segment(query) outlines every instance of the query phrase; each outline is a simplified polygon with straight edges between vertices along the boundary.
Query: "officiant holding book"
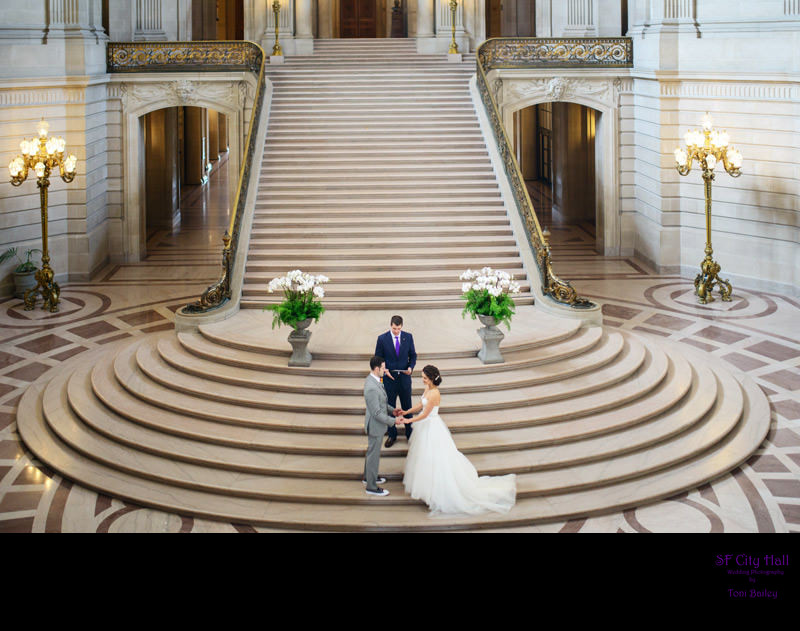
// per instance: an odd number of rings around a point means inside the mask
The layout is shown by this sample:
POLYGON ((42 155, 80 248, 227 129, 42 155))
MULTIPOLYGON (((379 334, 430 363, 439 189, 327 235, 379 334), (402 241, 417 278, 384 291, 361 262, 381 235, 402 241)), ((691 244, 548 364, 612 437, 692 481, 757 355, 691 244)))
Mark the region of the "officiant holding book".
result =
MULTIPOLYGON (((417 358, 412 334, 402 331, 403 321, 402 316, 396 315, 391 318, 390 330, 378 337, 374 354, 384 358, 386 369, 383 380, 383 384, 387 394, 387 401, 389 406, 395 407, 399 396, 401 409, 406 410, 412 408, 411 387, 411 377, 417 358)), ((397 428, 393 426, 388 428, 385 447, 391 447, 397 440, 397 428)), ((406 439, 410 437, 412 430, 412 426, 408 423, 405 427, 406 439)))

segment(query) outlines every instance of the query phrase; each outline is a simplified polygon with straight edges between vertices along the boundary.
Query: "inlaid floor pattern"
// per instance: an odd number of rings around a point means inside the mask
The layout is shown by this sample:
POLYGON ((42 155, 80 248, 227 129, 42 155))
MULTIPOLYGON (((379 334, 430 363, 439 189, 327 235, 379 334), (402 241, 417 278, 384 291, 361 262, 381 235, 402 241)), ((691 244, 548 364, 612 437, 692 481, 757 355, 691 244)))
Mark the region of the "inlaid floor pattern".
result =
POLYGON ((280 297, 266 293, 268 282, 292 268, 329 276, 325 303, 338 307, 381 310, 399 304, 421 307, 458 307, 461 293, 460 273, 468 268, 490 266, 513 273, 523 286, 519 304, 532 304, 530 290, 469 91, 469 80, 475 69, 474 55, 466 55, 463 63, 449 63, 444 55, 416 55, 414 40, 316 40, 314 56, 288 57, 284 65, 270 66, 268 73, 274 89, 243 291, 242 307, 259 307, 280 297))

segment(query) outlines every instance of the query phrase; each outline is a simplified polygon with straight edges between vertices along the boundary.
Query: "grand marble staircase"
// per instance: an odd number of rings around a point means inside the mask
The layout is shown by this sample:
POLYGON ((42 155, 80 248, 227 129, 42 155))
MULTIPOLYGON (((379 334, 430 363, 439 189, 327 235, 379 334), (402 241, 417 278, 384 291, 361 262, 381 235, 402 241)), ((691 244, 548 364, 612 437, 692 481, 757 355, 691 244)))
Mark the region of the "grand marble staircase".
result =
POLYGON ((332 280, 326 291, 326 303, 337 308, 382 309, 398 304, 432 308, 460 306, 460 271, 487 265, 514 273, 523 285, 518 304, 533 304, 530 290, 469 91, 468 81, 475 69, 474 55, 468 55, 462 64, 448 63, 444 55, 415 55, 413 40, 318 40, 314 56, 289 58, 284 65, 270 67, 268 74, 274 88, 241 307, 260 307, 279 298, 266 293, 267 282, 287 271, 287 265, 314 273, 324 273, 332 280))
POLYGON ((170 332, 134 338, 69 361, 32 386, 19 402, 18 429, 25 443, 39 459, 69 479, 112 496, 177 513, 290 530, 427 530, 508 528, 598 514, 652 502, 698 486, 737 467, 759 446, 768 431, 770 414, 765 396, 748 377, 733 374, 718 361, 685 347, 544 314, 524 295, 502 348, 506 363, 484 366, 477 358, 476 322, 460 318, 460 270, 487 264, 515 271, 527 283, 494 177, 466 95, 467 67, 413 54, 407 42, 318 43, 318 56, 292 60, 268 72, 277 85, 262 171, 262 192, 254 222, 242 302, 245 309, 226 321, 201 325, 196 332, 170 332), (442 413, 458 446, 483 474, 518 474, 518 502, 509 513, 431 518, 423 505, 406 495, 400 482, 407 445, 402 438, 381 456, 389 497, 369 498, 361 485, 366 439, 363 433, 363 383, 376 338, 396 311, 403 314, 420 353, 418 367, 433 362, 444 376, 442 413), (269 279, 294 267, 326 273, 332 280, 322 321, 312 328, 310 368, 288 367, 287 329, 271 330, 269 315, 256 308, 270 301, 264 290, 269 279))

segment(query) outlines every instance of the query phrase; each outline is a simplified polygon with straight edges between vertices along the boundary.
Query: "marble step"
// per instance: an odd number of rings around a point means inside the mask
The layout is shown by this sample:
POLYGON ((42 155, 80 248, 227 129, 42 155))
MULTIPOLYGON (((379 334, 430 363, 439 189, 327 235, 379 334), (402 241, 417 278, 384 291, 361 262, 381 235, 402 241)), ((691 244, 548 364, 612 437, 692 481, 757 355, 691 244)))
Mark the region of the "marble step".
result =
MULTIPOLYGON (((415 313, 406 323, 406 330, 414 334, 418 353, 429 362, 441 362, 451 359, 468 359, 475 363, 480 341, 474 332, 479 325, 476 320, 460 317, 460 309, 455 312, 441 310, 434 313, 415 313), (446 338, 440 334, 441 326, 448 332, 446 338)), ((592 345, 599 340, 601 327, 582 327, 578 320, 548 317, 532 307, 519 307, 510 332, 503 326, 506 336, 500 348, 513 359, 516 353, 537 350, 545 356, 556 351, 561 345, 576 339, 590 339, 592 345)), ((314 332, 315 360, 352 361, 368 361, 372 355, 376 337, 385 331, 394 312, 388 312, 368 318, 360 318, 362 324, 354 328, 351 314, 330 310, 324 314, 324 325, 314 332), (366 332, 366 342, 361 336, 366 332)), ((287 330, 274 330, 264 324, 270 318, 265 314, 239 314, 224 322, 203 324, 198 327, 198 333, 210 343, 253 353, 286 357, 290 354, 286 345, 287 330)), ((502 369, 493 365, 486 368, 491 370, 502 369)), ((312 371, 313 367, 293 370, 312 371)))
MULTIPOLYGON (((333 298, 326 301, 329 306, 345 311, 381 311, 389 309, 397 310, 412 305, 415 309, 430 310, 445 308, 458 308, 463 306, 463 300, 459 298, 431 298, 416 296, 408 296, 398 295, 389 300, 381 297, 372 297, 366 296, 333 298)), ((245 297, 240 300, 240 308, 246 310, 259 310, 270 304, 268 301, 245 297)), ((516 305, 534 305, 534 296, 528 294, 522 294, 515 299, 516 305)))
MULTIPOLYGON (((337 228, 352 228, 361 227, 365 229, 403 227, 409 229, 441 227, 443 217, 438 214, 433 217, 424 212, 401 216, 365 214, 359 215, 353 212, 348 216, 335 215, 320 212, 296 216, 286 213, 266 211, 254 215, 253 229, 276 229, 285 227, 288 219, 298 227, 308 227, 329 226, 337 228)), ((455 210, 447 218, 446 226, 508 226, 508 218, 504 209, 498 209, 491 213, 463 213, 455 210)))
MULTIPOLYGON (((459 450, 471 454, 551 447, 535 460, 543 469, 564 459, 562 452, 576 452, 573 441, 606 437, 610 441, 624 443, 626 450, 641 445, 633 437, 641 434, 641 441, 657 442, 666 433, 674 433, 701 418, 716 400, 717 392, 713 374, 703 366, 692 369, 684 359, 673 354, 667 377, 646 397, 610 412, 594 414, 577 420, 563 420, 557 423, 506 430, 492 430, 453 434, 459 450), (656 432, 644 422, 652 422, 664 427, 656 432), (626 440, 618 441, 621 430, 628 432, 626 440)), ((75 386, 75 393, 70 395, 71 404, 82 417, 86 416, 81 410, 83 400, 93 402, 96 395, 107 415, 110 410, 137 424, 160 432, 210 444, 301 455, 365 456, 365 440, 362 434, 305 434, 236 426, 198 419, 154 407, 129 394, 112 378, 89 383, 91 367, 86 367, 71 377, 70 387, 75 386)), ((402 440, 391 450, 383 449, 383 457, 405 457, 408 443, 402 440)), ((593 449, 584 452, 580 459, 588 459, 600 452, 593 449)), ((574 453, 570 458, 580 458, 574 453)))
MULTIPOLYGON (((287 367, 287 359, 291 354, 289 348, 272 348, 247 344, 244 340, 236 342, 229 339, 217 341, 203 332, 195 333, 182 332, 177 334, 178 341, 187 351, 200 358, 231 366, 267 372, 302 375, 363 377, 366 363, 371 356, 368 348, 362 353, 341 354, 316 350, 312 367, 287 367)), ((523 368, 529 368, 572 357, 595 348, 603 337, 601 327, 582 328, 573 335, 551 336, 551 341, 539 340, 533 343, 516 345, 511 348, 503 346, 504 363, 484 365, 477 358, 478 340, 474 349, 444 353, 420 352, 418 362, 434 362, 444 375, 488 374, 523 368)))
MULTIPOLYGON (((461 298, 461 282, 451 283, 396 283, 389 285, 382 281, 375 283, 360 282, 334 284, 326 288, 325 293, 326 301, 344 297, 353 299, 361 297, 381 298, 385 300, 400 295, 409 298, 424 298, 435 299, 445 297, 461 298)), ((257 279, 246 278, 242 291, 242 298, 262 298, 267 305, 283 301, 283 295, 276 293, 268 294, 268 282, 259 283, 257 279)), ((528 295, 530 291, 530 284, 522 280, 520 296, 528 295)))
POLYGON ((316 200, 320 198, 327 200, 335 199, 334 195, 360 201, 381 200, 388 196, 393 198, 414 199, 418 201, 437 201, 443 198, 449 200, 455 198, 463 198, 467 195, 474 195, 479 203, 487 201, 502 201, 501 194, 498 187, 483 187, 475 189, 439 188, 418 186, 415 190, 409 186, 401 183, 393 187, 375 188, 368 186, 360 187, 349 193, 345 190, 335 191, 333 195, 331 190, 325 189, 305 189, 301 187, 288 187, 284 188, 272 187, 264 200, 268 199, 275 202, 284 201, 316 200))
MULTIPOLYGON (((119 354, 114 363, 114 370, 118 380, 123 383, 138 371, 151 381, 175 392, 187 394, 200 401, 205 400, 291 413, 304 413, 322 416, 326 415, 363 414, 363 390, 357 394, 316 394, 316 388, 309 387, 307 393, 314 395, 299 403, 292 392, 253 389, 248 387, 220 383, 210 378, 177 372, 162 360, 156 348, 145 343, 119 354)), ((629 340, 615 362, 601 367, 585 375, 575 375, 562 379, 558 382, 533 385, 513 385, 502 390, 470 391, 461 393, 455 402, 442 409, 448 413, 472 413, 530 407, 563 399, 596 394, 639 373, 660 381, 666 373, 667 361, 663 354, 651 355, 641 344, 629 340)), ((642 378, 642 387, 652 387, 656 384, 642 378)))
MULTIPOLYGON (((20 401, 20 412, 32 421, 21 428, 25 442, 51 467, 74 479, 80 479, 83 485, 137 503, 179 513, 240 523, 250 523, 269 527, 331 531, 384 531, 413 530, 426 531, 510 527, 598 514, 628 508, 694 488, 704 481, 717 477, 742 463, 768 431, 769 423, 741 423, 724 441, 724 450, 711 451, 684 462, 680 468, 665 469, 647 477, 607 486, 600 491, 587 490, 545 498, 522 498, 508 514, 489 513, 477 516, 452 516, 445 518, 431 519, 423 507, 390 507, 377 501, 363 509, 332 514, 329 506, 297 503, 287 505, 213 495, 129 476, 84 457, 69 448, 57 438, 43 421, 41 384, 33 384, 20 401)), ((746 392, 743 418, 769 418, 768 404, 753 382, 748 380, 743 384, 746 392)))
MULTIPOLYGON (((53 397, 66 387, 68 405, 81 421, 95 432, 135 450, 214 468, 313 479, 359 480, 367 439, 359 437, 360 448, 347 455, 325 455, 314 449, 299 452, 293 443, 289 454, 270 444, 257 448, 251 443, 234 443, 229 439, 238 433, 229 429, 221 444, 206 436, 200 441, 186 434, 197 431, 179 417, 151 409, 144 424, 113 412, 93 396, 89 378, 90 368, 86 367, 63 379, 57 378, 48 387, 48 396, 53 397), (170 421, 176 423, 175 428, 169 426, 170 421)), ((614 457, 659 444, 690 429, 703 419, 706 411, 712 407, 717 390, 712 372, 706 371, 705 376, 711 380, 700 382, 708 392, 696 388, 669 412, 628 427, 612 426, 602 434, 589 436, 582 432, 574 435, 561 434, 559 443, 550 442, 533 446, 516 434, 530 433, 530 429, 503 432, 501 449, 496 451, 484 445, 469 451, 475 456, 471 459, 481 473, 494 475, 560 469, 614 457), (509 441, 514 441, 513 453, 509 453, 509 441), (700 402, 701 412, 695 407, 700 402)), ((383 464, 382 473, 390 479, 401 479, 404 462, 398 449, 383 464)), ((475 435, 455 435, 460 443, 475 443, 475 435)), ((342 444, 356 445, 350 437, 335 437, 342 444)), ((336 446, 329 441, 327 450, 348 451, 344 446, 336 446)), ((262 435, 275 437, 280 445, 281 437, 272 432, 262 435)), ((554 426, 551 433, 558 435, 559 426, 554 426)), ((490 441, 493 432, 484 432, 490 441)), ((251 440, 254 433, 244 432, 251 440)), ((735 408, 729 397, 729 409, 735 408)))
MULTIPOLYGON (((338 271, 332 271, 326 274, 329 280, 325 287, 329 287, 341 284, 352 284, 361 283, 368 285, 377 283, 395 285, 399 283, 446 283, 449 291, 457 287, 460 291, 462 281, 459 280, 459 274, 452 271, 438 269, 432 270, 427 267, 410 274, 399 275, 396 271, 374 271, 362 269, 348 272, 338 271)), ((254 285, 268 284, 276 275, 270 273, 261 273, 249 268, 248 282, 254 285)))
MULTIPOLYGON (((199 419, 237 426, 272 430, 334 434, 363 434, 363 406, 363 400, 354 403, 353 411, 337 407, 332 413, 319 410, 299 410, 296 405, 289 411, 273 409, 275 406, 248 407, 244 401, 228 402, 213 398, 201 399, 179 389, 153 381, 141 372, 135 358, 136 347, 122 355, 104 359, 93 370, 92 376, 95 392, 101 397, 110 379, 122 386, 134 397, 153 406, 199 419)), ((569 407, 565 406, 563 400, 540 403, 523 402, 519 407, 495 406, 490 415, 479 415, 474 407, 465 412, 452 407, 447 413, 449 426, 454 433, 527 427, 568 419, 574 419, 618 409, 654 390, 664 379, 669 364, 665 356, 659 356, 656 361, 647 360, 640 371, 609 388, 571 397, 569 407)), ((228 389, 208 386, 217 391, 228 389)))
POLYGON ((256 209, 292 208, 302 210, 322 207, 339 208, 373 208, 377 211, 388 212, 396 211, 401 212, 409 207, 421 207, 426 208, 430 211, 468 205, 479 209, 492 208, 490 209, 504 208, 504 201, 498 196, 451 196, 440 199, 420 199, 412 197, 395 195, 394 199, 354 199, 348 200, 343 197, 331 197, 327 200, 307 199, 291 199, 271 200, 269 194, 265 193, 263 198, 258 199, 255 205, 256 209))
MULTIPOLYGON (((320 274, 356 272, 366 273, 379 272, 415 272, 430 269, 430 262, 426 260, 414 260, 405 262, 393 260, 389 262, 377 261, 361 261, 355 260, 343 262, 336 260, 306 260, 299 258, 293 258, 292 263, 304 271, 311 273, 320 274)), ((498 255, 494 258, 455 258, 437 261, 436 266, 437 270, 446 270, 457 271, 459 275, 463 271, 484 265, 503 270, 515 275, 520 276, 525 273, 521 259, 512 252, 505 257, 498 255)), ((246 267, 247 272, 270 274, 274 276, 283 275, 289 270, 284 262, 270 262, 254 260, 249 260, 246 267)))
MULTIPOLYGON (((257 247, 279 247, 285 249, 305 249, 368 250, 374 252, 382 250, 380 256, 385 257, 387 252, 398 251, 397 241, 386 235, 381 237, 370 240, 354 238, 339 238, 332 242, 310 242, 295 237, 295 239, 274 237, 252 238, 250 242, 251 251, 257 247)), ((512 237, 495 236, 475 239, 473 243, 464 243, 464 238, 460 236, 444 236, 440 237, 432 236, 414 236, 412 246, 403 245, 401 249, 403 258, 408 258, 417 250, 423 250, 423 254, 427 257, 429 249, 435 252, 448 249, 457 250, 460 256, 472 251, 472 246, 481 249, 489 247, 513 247, 515 243, 512 237)))
MULTIPOLYGON (((156 347, 161 360, 180 372, 228 384, 273 391, 287 392, 362 396, 364 385, 364 362, 351 362, 349 374, 341 375, 341 365, 331 374, 326 374, 319 369, 313 374, 281 371, 272 373, 243 366, 234 366, 229 363, 220 366, 216 361, 198 357, 187 350, 177 336, 166 336, 157 341, 156 347)), ((596 344, 594 348, 579 356, 531 365, 526 362, 518 368, 506 366, 504 371, 487 371, 478 373, 450 372, 438 365, 440 371, 447 379, 447 393, 454 394, 512 389, 551 382, 571 376, 581 375, 597 369, 613 361, 623 349, 623 337, 611 334, 596 344)), ((419 378, 412 389, 414 397, 421 396, 424 386, 419 378)))
MULTIPOLYGON (((473 262, 472 268, 479 267, 489 256, 515 259, 520 255, 516 244, 503 245, 498 243, 490 245, 485 244, 461 249, 455 252, 449 247, 435 249, 425 244, 420 245, 415 241, 402 249, 407 256, 403 263, 411 263, 414 258, 422 257, 437 264, 443 260, 459 260, 469 256, 473 262)), ((296 268, 295 263, 298 259, 309 260, 342 261, 341 254, 328 247, 325 251, 316 251, 302 245, 296 247, 285 244, 274 244, 268 249, 260 250, 251 243, 248 261, 265 260, 275 260, 288 261, 287 268, 296 268)), ((369 260, 375 263, 386 262, 385 257, 376 262, 375 248, 356 248, 343 248, 347 255, 347 261, 369 260)), ((390 262, 397 263, 396 258, 390 262)))
MULTIPOLYGON (((251 239, 289 238, 294 239, 300 238, 326 240, 389 238, 403 241, 428 237, 461 237, 467 240, 480 240, 485 237, 512 236, 513 231, 506 221, 505 225, 451 225, 426 228, 419 226, 387 231, 387 227, 341 227, 332 225, 327 228, 299 223, 289 226, 268 226, 264 228, 252 228, 251 239)), ((457 281, 457 277, 449 276, 457 281)))
MULTIPOLYGON (((69 411, 68 394, 59 379, 54 379, 43 394, 43 410, 50 428, 73 449, 115 468, 148 479, 155 479, 177 486, 246 497, 256 497, 267 500, 341 504, 372 504, 361 488, 352 488, 363 472, 363 460, 359 458, 314 457, 314 478, 281 476, 280 464, 293 457, 217 446, 215 452, 225 451, 222 458, 209 457, 202 444, 200 453, 180 453, 190 445, 186 440, 161 436, 159 441, 151 441, 147 448, 163 451, 160 455, 118 443, 118 435, 112 429, 110 439, 90 428, 69 411), (245 461, 234 464, 230 460, 238 455, 245 461), (343 476, 347 479, 330 479, 328 475, 343 476), (235 466, 234 471, 221 466, 235 466)), ((479 475, 518 472, 517 489, 519 498, 560 493, 599 486, 673 465, 705 451, 724 438, 736 425, 742 413, 743 399, 728 391, 727 396, 718 401, 705 422, 648 450, 588 463, 553 470, 520 472, 520 464, 533 462, 532 455, 523 451, 515 453, 517 460, 505 453, 494 469, 484 469, 480 465, 488 456, 475 456, 479 475)), ((403 506, 414 501, 398 492, 390 501, 403 506)), ((296 466, 302 467, 303 458, 294 458, 296 466)), ((400 464, 395 460, 388 466, 400 464)))

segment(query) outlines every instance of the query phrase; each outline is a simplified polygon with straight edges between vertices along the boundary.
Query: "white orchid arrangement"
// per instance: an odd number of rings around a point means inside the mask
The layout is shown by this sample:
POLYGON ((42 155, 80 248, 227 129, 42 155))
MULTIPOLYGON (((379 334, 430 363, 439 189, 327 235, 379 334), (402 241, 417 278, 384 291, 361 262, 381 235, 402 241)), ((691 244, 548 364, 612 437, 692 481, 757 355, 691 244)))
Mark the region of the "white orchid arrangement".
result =
POLYGON ((323 284, 329 282, 329 278, 323 275, 314 275, 305 273, 300 270, 292 270, 282 277, 278 277, 271 280, 268 286, 269 294, 279 290, 283 291, 285 297, 284 301, 278 304, 265 306, 263 310, 270 310, 274 312, 273 328, 280 324, 285 324, 293 327, 299 322, 312 317, 316 322, 325 309, 319 300, 325 296, 323 284))
POLYGON ((520 294, 520 285, 513 276, 504 271, 495 270, 490 267, 484 267, 478 271, 469 269, 460 275, 460 280, 465 281, 462 285, 462 297, 467 301, 461 317, 470 312, 472 319, 476 319, 477 315, 492 316, 500 323, 505 323, 510 330, 511 318, 515 311, 515 305, 509 294, 520 294))

